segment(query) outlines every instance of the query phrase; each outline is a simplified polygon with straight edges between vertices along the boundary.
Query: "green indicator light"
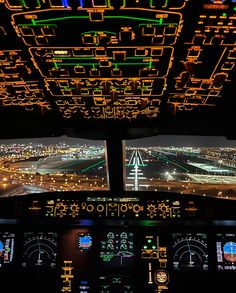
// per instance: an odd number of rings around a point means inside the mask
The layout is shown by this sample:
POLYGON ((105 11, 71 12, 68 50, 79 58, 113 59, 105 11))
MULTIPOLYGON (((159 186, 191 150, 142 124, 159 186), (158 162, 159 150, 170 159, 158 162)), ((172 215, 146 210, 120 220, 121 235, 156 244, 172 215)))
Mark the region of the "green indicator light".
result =
POLYGON ((152 246, 153 249, 156 249, 156 246, 152 246))
POLYGON ((147 246, 144 246, 144 249, 147 249, 147 246))
POLYGON ((148 239, 148 243, 151 243, 153 241, 150 239, 148 239))
POLYGON ((227 13, 223 13, 222 16, 226 17, 227 15, 227 13))
POLYGON ((235 6, 233 10, 236 11, 236 7, 235 6))

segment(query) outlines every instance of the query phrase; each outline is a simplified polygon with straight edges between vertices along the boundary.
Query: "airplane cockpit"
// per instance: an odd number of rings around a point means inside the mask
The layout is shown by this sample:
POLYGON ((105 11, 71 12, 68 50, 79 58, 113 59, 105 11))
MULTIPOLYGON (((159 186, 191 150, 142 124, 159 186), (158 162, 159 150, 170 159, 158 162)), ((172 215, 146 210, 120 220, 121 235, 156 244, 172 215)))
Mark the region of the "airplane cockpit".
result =
POLYGON ((50 293, 184 293, 231 292, 236 270, 236 134, 235 130, 236 120, 236 0, 0 0, 0 256, 0 268, 1 292, 50 293))

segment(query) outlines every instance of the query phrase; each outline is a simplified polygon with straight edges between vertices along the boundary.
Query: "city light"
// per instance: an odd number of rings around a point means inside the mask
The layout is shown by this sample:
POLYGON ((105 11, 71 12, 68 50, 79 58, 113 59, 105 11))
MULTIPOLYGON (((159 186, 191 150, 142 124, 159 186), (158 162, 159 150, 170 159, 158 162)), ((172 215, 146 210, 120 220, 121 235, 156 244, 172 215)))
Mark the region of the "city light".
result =
POLYGON ((187 147, 167 146, 163 147, 159 146, 142 147, 138 146, 127 146, 126 151, 126 190, 140 191, 145 190, 156 191, 173 192, 183 194, 193 194, 205 196, 212 196, 220 198, 236 199, 236 147, 205 147, 187 147))
POLYGON ((77 142, 63 142, 60 138, 54 140, 57 140, 52 143, 43 138, 41 143, 39 138, 36 143, 29 139, 22 143, 12 142, 0 144, 0 196, 10 196, 22 194, 46 192, 58 190, 61 191, 91 190, 108 190, 106 163, 105 160, 105 148, 103 144, 98 145, 88 144, 80 144, 77 142))

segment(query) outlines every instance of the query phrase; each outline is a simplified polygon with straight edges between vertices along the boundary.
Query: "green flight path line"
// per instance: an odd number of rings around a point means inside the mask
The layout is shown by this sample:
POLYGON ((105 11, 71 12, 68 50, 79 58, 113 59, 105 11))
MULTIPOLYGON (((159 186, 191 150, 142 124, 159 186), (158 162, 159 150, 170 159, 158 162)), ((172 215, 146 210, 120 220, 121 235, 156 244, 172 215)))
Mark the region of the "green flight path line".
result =
POLYGON ((55 169, 60 169, 71 165, 80 164, 84 162, 85 161, 73 161, 73 162, 62 164, 64 165, 60 165, 60 167, 56 167, 55 169))
POLYGON ((170 163, 177 166, 182 169, 188 172, 189 172, 189 170, 182 166, 178 164, 173 162, 173 161, 167 159, 161 156, 156 154, 156 156, 162 160, 170 163))
MULTIPOLYGON (((61 169, 72 165, 76 165, 84 163, 84 161, 74 161, 72 162, 63 164, 65 165, 60 165, 60 167, 56 167, 55 169, 61 169)), ((92 168, 96 167, 96 166, 101 164, 105 162, 105 160, 100 160, 100 161, 85 168, 78 171, 81 171, 82 173, 92 168)))
POLYGON ((88 170, 93 168, 106 162, 104 161, 106 160, 100 160, 100 161, 96 163, 81 170, 82 174, 83 173, 88 170))

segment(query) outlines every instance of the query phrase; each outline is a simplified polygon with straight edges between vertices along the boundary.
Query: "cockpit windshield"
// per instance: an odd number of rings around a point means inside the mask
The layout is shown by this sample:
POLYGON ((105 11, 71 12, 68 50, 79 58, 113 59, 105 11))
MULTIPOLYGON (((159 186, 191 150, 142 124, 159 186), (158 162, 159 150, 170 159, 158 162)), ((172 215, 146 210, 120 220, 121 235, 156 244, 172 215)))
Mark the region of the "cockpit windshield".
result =
POLYGON ((98 190, 109 190, 106 163, 106 149, 104 141, 94 141, 63 136, 51 138, 39 138, 0 140, 0 197, 4 197, 34 193, 38 193, 58 191, 98 190))
POLYGON ((185 194, 196 194, 206 196, 212 196, 221 198, 236 199, 236 141, 230 141, 223 137, 184 136, 178 136, 162 135, 160 136, 126 141, 126 190, 145 191, 158 191, 171 192, 185 194))

